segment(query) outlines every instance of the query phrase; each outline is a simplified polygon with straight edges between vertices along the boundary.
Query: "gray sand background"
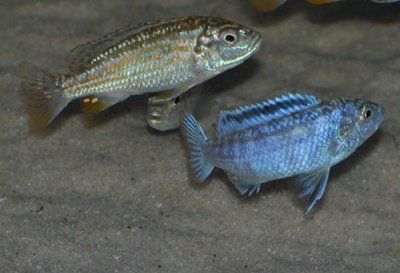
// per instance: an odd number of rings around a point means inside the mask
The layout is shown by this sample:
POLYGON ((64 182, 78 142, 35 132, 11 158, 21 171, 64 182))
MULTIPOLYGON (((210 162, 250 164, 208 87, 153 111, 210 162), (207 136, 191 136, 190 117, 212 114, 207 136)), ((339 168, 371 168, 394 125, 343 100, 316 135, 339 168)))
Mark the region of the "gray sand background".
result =
POLYGON ((293 0, 272 14, 258 12, 245 1, 154 0, 150 1, 120 0, 111 1, 1 0, 0 8, 0 272, 400 272, 400 122, 400 5, 379 5, 364 1, 348 1, 317 7, 293 0), (241 197, 220 170, 215 171, 206 184, 200 185, 195 182, 188 168, 184 142, 180 132, 158 133, 148 128, 145 123, 146 97, 134 97, 96 116, 84 115, 75 103, 65 110, 49 129, 36 132, 28 126, 26 113, 19 91, 18 66, 23 61, 28 61, 54 72, 65 72, 67 52, 77 45, 99 37, 122 26, 162 18, 187 15, 219 15, 251 26, 263 34, 264 40, 261 51, 246 63, 208 82, 201 88, 204 95, 196 114, 209 136, 214 136, 218 110, 258 101, 293 90, 312 93, 324 99, 341 96, 366 98, 384 105, 387 116, 380 131, 347 160, 333 169, 328 191, 323 201, 310 216, 304 216, 305 203, 297 199, 295 189, 287 182, 275 182, 264 185, 260 194, 250 198, 241 197))

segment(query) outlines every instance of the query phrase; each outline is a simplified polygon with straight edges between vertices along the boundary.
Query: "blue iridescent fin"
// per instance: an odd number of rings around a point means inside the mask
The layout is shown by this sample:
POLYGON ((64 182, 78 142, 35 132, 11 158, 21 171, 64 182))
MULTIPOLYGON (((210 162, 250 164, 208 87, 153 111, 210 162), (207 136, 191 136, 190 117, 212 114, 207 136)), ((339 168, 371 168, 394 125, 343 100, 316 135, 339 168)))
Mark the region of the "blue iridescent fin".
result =
POLYGON ((320 103, 320 100, 315 97, 316 96, 302 94, 294 92, 283 96, 267 100, 261 103, 240 107, 234 110, 228 111, 220 111, 217 126, 217 136, 221 137, 237 131, 242 130, 265 123, 275 119, 281 118, 314 106, 320 103))
POLYGON ((301 191, 299 195, 301 198, 310 196, 310 200, 306 210, 305 214, 308 214, 313 208, 318 201, 321 200, 327 188, 328 180, 329 176, 330 168, 327 169, 323 169, 307 174, 300 175, 294 178, 301 189, 301 191))
POLYGON ((94 62, 94 61, 97 56, 120 43, 123 43, 125 39, 129 38, 129 37, 142 31, 147 28, 165 23, 166 21, 164 18, 163 20, 153 21, 146 23, 136 25, 132 25, 126 26, 120 29, 108 34, 103 37, 86 43, 78 46, 71 50, 67 61, 69 70, 72 72, 78 73, 94 62))
POLYGON ((245 195, 246 193, 249 197, 250 196, 254 193, 258 194, 260 190, 261 184, 262 183, 257 182, 246 177, 239 177, 231 173, 226 172, 228 173, 226 173, 229 179, 234 185, 241 195, 245 195))
POLYGON ((184 131, 186 135, 189 146, 190 152, 190 157, 189 162, 192 169, 195 175, 201 183, 210 175, 210 174, 214 168, 207 160, 204 153, 204 146, 206 145, 207 139, 203 130, 198 123, 194 117, 190 114, 185 113, 183 121, 183 125, 184 131))

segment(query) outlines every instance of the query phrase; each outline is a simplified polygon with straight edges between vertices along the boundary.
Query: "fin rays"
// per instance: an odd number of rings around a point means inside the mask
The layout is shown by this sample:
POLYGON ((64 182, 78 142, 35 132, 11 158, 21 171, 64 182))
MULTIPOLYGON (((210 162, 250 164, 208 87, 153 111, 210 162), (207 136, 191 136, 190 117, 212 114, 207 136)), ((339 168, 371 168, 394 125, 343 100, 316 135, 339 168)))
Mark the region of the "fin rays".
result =
POLYGON ((296 182, 301 189, 299 196, 303 198, 304 197, 311 197, 309 202, 305 213, 308 214, 313 208, 318 201, 321 200, 327 188, 328 181, 330 169, 323 169, 307 174, 300 175, 295 178, 296 182))
POLYGON ((204 148, 207 138, 203 130, 198 123, 194 117, 190 114, 185 114, 183 121, 183 127, 186 135, 190 150, 190 157, 189 162, 192 169, 195 175, 201 183, 210 175, 210 174, 214 168, 208 161, 204 153, 204 148))
POLYGON ((252 180, 251 178, 239 177, 234 174, 227 172, 227 175, 229 179, 234 185, 241 195, 245 195, 246 194, 250 197, 253 193, 258 194, 259 192, 261 187, 261 183, 252 180))
POLYGON ((23 63, 21 66, 22 73, 21 80, 21 88, 26 100, 27 108, 33 123, 38 126, 45 126, 49 124, 62 110, 69 102, 71 100, 64 96, 62 91, 57 82, 60 80, 60 76, 56 75, 50 74, 29 63, 23 63))

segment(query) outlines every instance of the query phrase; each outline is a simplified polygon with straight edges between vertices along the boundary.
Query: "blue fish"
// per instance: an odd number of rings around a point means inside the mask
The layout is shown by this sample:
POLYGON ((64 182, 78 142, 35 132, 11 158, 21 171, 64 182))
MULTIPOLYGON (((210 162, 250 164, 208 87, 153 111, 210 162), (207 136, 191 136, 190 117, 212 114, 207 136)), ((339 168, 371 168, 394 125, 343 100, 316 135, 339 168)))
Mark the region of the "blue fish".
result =
POLYGON ((321 200, 327 188, 329 174, 331 167, 348 157, 378 129, 384 118, 384 110, 380 105, 366 100, 337 98, 327 101, 321 101, 317 97, 293 92, 286 95, 255 104, 238 108, 234 110, 220 112, 217 127, 217 138, 214 142, 208 140, 203 130, 194 117, 188 113, 184 115, 183 125, 190 151, 190 165, 196 177, 201 183, 207 178, 215 167, 223 169, 231 181, 241 194, 251 194, 259 192, 261 184, 270 181, 289 177, 293 177, 301 189, 300 196, 309 198, 306 214, 310 212, 318 201, 321 200))

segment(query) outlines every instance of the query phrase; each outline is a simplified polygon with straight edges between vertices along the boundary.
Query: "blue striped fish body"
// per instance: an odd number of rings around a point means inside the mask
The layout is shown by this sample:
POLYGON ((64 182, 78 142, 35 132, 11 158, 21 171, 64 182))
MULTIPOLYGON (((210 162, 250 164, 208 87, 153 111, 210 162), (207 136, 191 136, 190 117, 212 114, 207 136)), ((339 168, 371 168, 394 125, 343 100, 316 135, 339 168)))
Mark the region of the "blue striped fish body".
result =
POLYGON ((226 136, 221 138, 209 145, 205 150, 207 157, 211 159, 212 164, 229 172, 235 173, 240 176, 253 176, 255 173, 258 181, 263 182, 278 179, 284 177, 292 176, 301 172, 308 172, 325 165, 330 162, 327 156, 329 153, 330 140, 336 133, 337 127, 330 126, 330 122, 340 117, 320 111, 322 115, 318 116, 311 112, 303 112, 295 117, 291 116, 280 119, 261 126, 253 127, 226 136), (231 159, 227 165, 227 158, 231 159))
POLYGON ((185 116, 184 125, 191 149, 191 157, 190 162, 195 174, 200 181, 204 181, 214 167, 222 168, 239 191, 243 194, 251 194, 259 191, 261 183, 288 177, 295 177, 302 190, 301 196, 312 196, 306 212, 311 210, 317 201, 321 199, 326 189, 330 168, 347 157, 372 134, 377 130, 383 119, 383 110, 378 104, 361 100, 335 99, 328 101, 321 101, 314 96, 291 93, 284 96, 258 104, 247 106, 231 111, 222 111, 219 117, 216 141, 208 141, 196 121, 191 116, 185 116))

